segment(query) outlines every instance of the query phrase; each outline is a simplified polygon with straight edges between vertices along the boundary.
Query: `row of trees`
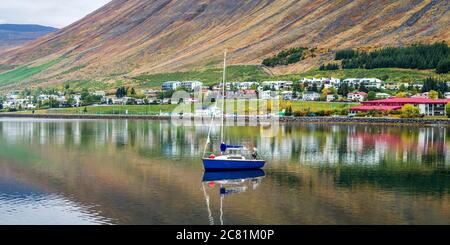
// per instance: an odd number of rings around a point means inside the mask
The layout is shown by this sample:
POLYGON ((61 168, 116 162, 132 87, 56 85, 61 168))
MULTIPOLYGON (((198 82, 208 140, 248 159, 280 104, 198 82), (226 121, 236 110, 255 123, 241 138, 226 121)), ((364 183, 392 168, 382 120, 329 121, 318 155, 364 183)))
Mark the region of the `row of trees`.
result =
POLYGON ((130 97, 135 97, 137 95, 135 90, 132 86, 132 88, 122 86, 122 87, 117 88, 116 93, 116 97, 118 98, 122 98, 127 96, 130 97))
POLYGON ((437 91, 441 96, 441 98, 443 94, 450 91, 445 81, 443 81, 429 77, 424 82, 421 93, 422 92, 428 92, 432 90, 437 91))
POLYGON ((348 69, 361 68, 365 69, 384 68, 399 68, 422 69, 436 69, 436 73, 448 73, 450 66, 450 47, 444 42, 427 45, 428 44, 416 44, 406 47, 390 47, 384 48, 370 52, 366 52, 350 50, 341 50, 336 53, 335 60, 342 60, 342 69, 348 69))
POLYGON ((262 64, 266 66, 272 67, 291 64, 296 63, 304 59, 304 54, 308 49, 303 47, 299 47, 297 48, 293 48, 281 51, 281 52, 274 56, 263 60, 262 64))
POLYGON ((319 70, 339 70, 340 68, 339 64, 334 63, 331 63, 327 64, 322 64, 319 68, 319 70))

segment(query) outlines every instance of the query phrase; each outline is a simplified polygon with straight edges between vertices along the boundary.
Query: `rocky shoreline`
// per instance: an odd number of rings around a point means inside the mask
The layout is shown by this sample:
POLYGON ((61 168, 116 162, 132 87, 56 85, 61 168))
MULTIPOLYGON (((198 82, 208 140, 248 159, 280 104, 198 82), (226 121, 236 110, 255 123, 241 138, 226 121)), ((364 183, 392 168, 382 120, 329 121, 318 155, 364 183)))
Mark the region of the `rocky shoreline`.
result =
MULTIPOLYGON (((334 124, 367 124, 390 125, 412 125, 445 126, 450 126, 450 119, 438 118, 433 119, 415 118, 408 119, 406 118, 398 118, 354 117, 353 118, 347 117, 283 117, 279 119, 281 123, 297 123, 334 124)), ((0 118, 23 118, 46 119, 105 119, 128 120, 171 120, 171 116, 147 115, 111 115, 67 114, 31 114, 6 113, 0 114, 0 118)))

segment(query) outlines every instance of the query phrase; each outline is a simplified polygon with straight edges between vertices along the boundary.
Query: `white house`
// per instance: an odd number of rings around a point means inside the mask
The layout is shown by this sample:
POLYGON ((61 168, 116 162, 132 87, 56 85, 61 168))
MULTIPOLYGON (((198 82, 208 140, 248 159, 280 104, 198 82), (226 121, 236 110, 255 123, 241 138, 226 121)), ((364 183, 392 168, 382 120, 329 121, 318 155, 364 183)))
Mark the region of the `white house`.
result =
POLYGON ((421 90, 422 89, 424 85, 419 83, 411 85, 414 86, 412 87, 418 89, 416 90, 421 90))
POLYGON ((349 100, 354 101, 356 101, 363 102, 367 95, 367 93, 363 92, 355 92, 353 93, 349 93, 347 96, 349 100))
POLYGON ((374 88, 381 89, 383 85, 383 81, 377 78, 362 78, 361 81, 364 86, 368 88, 374 88))
POLYGON ((410 97, 413 98, 418 98, 429 99, 429 93, 427 92, 423 93, 418 93, 410 97))
POLYGON ((263 88, 266 87, 272 90, 277 90, 275 91, 282 90, 291 89, 293 85, 293 82, 291 81, 264 81, 262 84, 263 88))
POLYGON ((307 83, 310 85, 316 84, 319 87, 323 85, 326 88, 333 88, 331 87, 337 88, 340 86, 341 82, 341 80, 340 79, 331 77, 332 78, 325 78, 321 77, 323 78, 310 78, 312 79, 307 78, 303 78, 298 82, 305 84, 303 83, 307 83))
POLYGON ((319 99, 320 98, 320 94, 316 92, 311 91, 307 91, 303 93, 302 99, 305 101, 314 101, 319 99))
POLYGON ((385 99, 393 97, 389 94, 385 93, 376 93, 375 97, 378 99, 385 99))
POLYGON ((276 93, 272 91, 263 91, 259 92, 259 99, 263 100, 276 99, 277 97, 276 93))
POLYGON ((112 99, 112 103, 115 105, 124 105, 124 100, 121 98, 115 98, 117 99, 112 99))
POLYGON ((73 98, 75 102, 75 106, 77 107, 81 106, 82 102, 81 104, 81 95, 77 94, 78 95, 74 95, 73 98))
POLYGON ((44 94, 42 94, 38 96, 38 101, 45 101, 50 99, 50 95, 44 94))
POLYGON ((104 91, 96 91, 92 94, 95 96, 105 97, 106 96, 106 92, 104 91))
POLYGON ((337 96, 333 94, 328 94, 326 98, 326 101, 329 102, 335 101, 337 98, 337 96))
MULTIPOLYGON (((182 81, 181 83, 180 81, 180 86, 187 90, 195 90, 202 87, 203 83, 199 81, 182 81)), ((177 89, 172 89, 175 90, 177 89)))
POLYGON ((251 87, 257 86, 260 84, 257 82, 252 81, 248 81, 246 82, 234 82, 233 81, 232 86, 240 90, 248 90, 253 88, 251 87))
POLYGON ((19 98, 20 93, 17 91, 13 91, 7 94, 7 100, 15 100, 19 98))
POLYGON ((283 100, 292 100, 293 98, 293 91, 284 91, 283 90, 282 95, 283 100))
POLYGON ((15 103, 12 101, 7 101, 2 104, 3 108, 15 108, 15 103))
POLYGON ((383 87, 383 81, 377 78, 348 78, 342 81, 346 83, 349 85, 356 86, 354 87, 359 86, 363 83, 365 87, 370 88, 377 88, 379 89, 383 87))
POLYGON ((166 91, 169 90, 176 90, 181 86, 181 82, 177 81, 167 81, 162 84, 162 90, 166 91))

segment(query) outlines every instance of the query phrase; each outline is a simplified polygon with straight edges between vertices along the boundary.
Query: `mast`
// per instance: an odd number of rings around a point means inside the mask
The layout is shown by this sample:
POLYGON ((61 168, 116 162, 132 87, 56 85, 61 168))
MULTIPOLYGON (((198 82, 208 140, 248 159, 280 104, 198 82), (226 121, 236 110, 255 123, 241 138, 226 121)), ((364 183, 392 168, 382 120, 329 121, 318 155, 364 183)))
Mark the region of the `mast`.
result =
POLYGON ((226 62, 227 56, 227 52, 225 49, 224 53, 224 57, 223 72, 222 91, 222 97, 223 95, 222 102, 222 109, 221 128, 221 142, 219 143, 223 143, 224 141, 224 122, 225 104, 225 95, 226 77, 226 67, 227 63, 226 62))
MULTIPOLYGON (((223 95, 222 104, 222 109, 221 136, 221 141, 220 143, 224 142, 224 111, 225 103, 224 99, 225 95, 225 90, 226 70, 226 57, 227 53, 225 50, 224 57, 224 61, 223 76, 222 87, 223 85, 222 91, 223 95)), ((214 111, 211 116, 211 121, 208 133, 207 139, 205 143, 204 149, 202 157, 205 157, 207 147, 211 141, 210 139, 212 128, 214 122, 215 116, 215 111, 214 111)), ((220 92, 219 91, 219 95, 216 100, 215 103, 214 109, 216 110, 220 96, 220 92)))

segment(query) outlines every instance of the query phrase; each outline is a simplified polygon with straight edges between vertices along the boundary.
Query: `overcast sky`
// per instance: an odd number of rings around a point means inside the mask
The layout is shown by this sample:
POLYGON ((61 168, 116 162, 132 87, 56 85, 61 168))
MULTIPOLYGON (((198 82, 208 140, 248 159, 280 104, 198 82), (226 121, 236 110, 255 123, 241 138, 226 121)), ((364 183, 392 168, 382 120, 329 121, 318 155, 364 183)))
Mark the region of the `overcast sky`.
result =
POLYGON ((23 24, 38 24, 60 28, 68 25, 78 20, 109 2, 111 0, 0 0, 0 23, 23 24))

